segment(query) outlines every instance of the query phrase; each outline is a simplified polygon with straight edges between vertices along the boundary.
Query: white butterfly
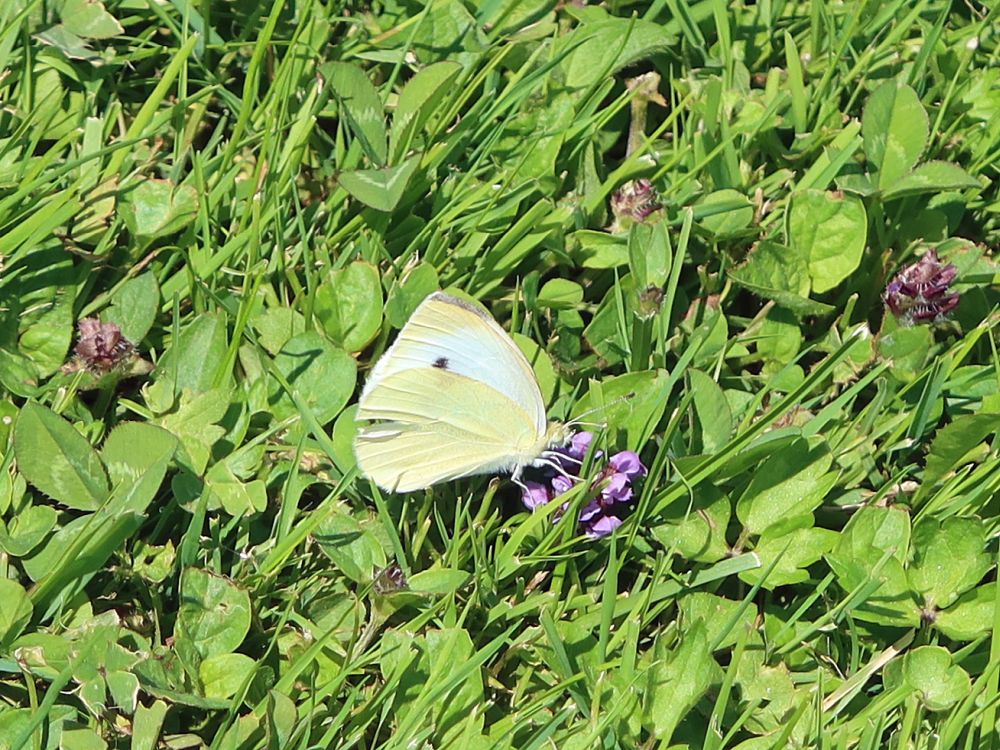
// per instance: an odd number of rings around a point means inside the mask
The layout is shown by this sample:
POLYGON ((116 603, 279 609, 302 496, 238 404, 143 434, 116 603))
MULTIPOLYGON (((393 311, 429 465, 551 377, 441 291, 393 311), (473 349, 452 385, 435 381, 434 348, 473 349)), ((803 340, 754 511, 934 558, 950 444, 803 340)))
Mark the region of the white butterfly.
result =
POLYGON ((510 471, 516 482, 525 466, 547 464, 545 455, 550 446, 565 444, 570 432, 567 426, 547 420, 542 394, 530 365, 513 341, 492 317, 474 304, 442 292, 434 292, 421 303, 399 333, 398 338, 372 369, 360 399, 357 420, 363 423, 353 444, 361 471, 382 488, 397 492, 405 492, 470 475, 510 471))

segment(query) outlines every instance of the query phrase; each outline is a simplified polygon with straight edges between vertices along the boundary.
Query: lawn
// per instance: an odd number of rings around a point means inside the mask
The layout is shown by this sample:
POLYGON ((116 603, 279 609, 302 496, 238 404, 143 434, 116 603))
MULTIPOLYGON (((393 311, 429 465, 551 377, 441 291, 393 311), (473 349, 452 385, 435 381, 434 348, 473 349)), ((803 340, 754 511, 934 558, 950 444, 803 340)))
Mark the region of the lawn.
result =
POLYGON ((996 249, 1000 236, 1000 6, 978 0, 556 2, 552 0, 372 0, 0 0, 0 750, 167 750, 725 748, 1000 749, 1000 579, 1000 369, 996 249), (525 470, 526 493, 506 477, 469 476, 405 494, 383 491, 357 469, 358 398, 372 367, 426 296, 440 289, 483 306, 527 356, 552 420, 577 420, 575 483, 539 467, 525 470))

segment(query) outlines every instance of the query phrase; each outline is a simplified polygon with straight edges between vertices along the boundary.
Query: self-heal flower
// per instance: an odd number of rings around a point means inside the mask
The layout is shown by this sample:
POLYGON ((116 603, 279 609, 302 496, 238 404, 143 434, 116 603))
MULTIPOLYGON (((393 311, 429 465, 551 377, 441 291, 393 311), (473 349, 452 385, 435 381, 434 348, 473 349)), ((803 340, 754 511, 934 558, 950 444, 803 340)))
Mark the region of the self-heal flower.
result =
POLYGON ((626 183, 611 195, 611 208, 614 219, 611 230, 615 232, 627 230, 632 223, 643 222, 662 207, 658 194, 651 181, 645 178, 641 178, 626 183))
POLYGON ((98 318, 86 318, 79 321, 78 326, 79 339, 73 350, 76 367, 71 369, 79 369, 84 368, 96 375, 106 375, 122 365, 135 353, 135 346, 123 336, 119 327, 113 323, 102 323, 98 318))
POLYGON ((941 320, 958 305, 960 297, 958 293, 948 291, 957 274, 957 270, 953 264, 942 265, 934 250, 929 250, 916 262, 906 267, 889 282, 883 294, 883 300, 901 324, 908 326, 916 324, 941 320))
MULTIPOLYGON (((633 497, 633 481, 647 473, 637 453, 629 451, 622 451, 610 457, 590 486, 598 495, 580 511, 579 521, 581 529, 587 536, 594 538, 605 536, 621 525, 623 508, 633 497)), ((593 436, 590 432, 579 432, 574 435, 566 448, 551 451, 553 465, 545 472, 544 481, 525 481, 522 490, 522 500, 525 506, 532 510, 566 492, 582 480, 579 475, 580 466, 589 449, 593 436)), ((600 450, 593 455, 599 459, 604 455, 600 450)))

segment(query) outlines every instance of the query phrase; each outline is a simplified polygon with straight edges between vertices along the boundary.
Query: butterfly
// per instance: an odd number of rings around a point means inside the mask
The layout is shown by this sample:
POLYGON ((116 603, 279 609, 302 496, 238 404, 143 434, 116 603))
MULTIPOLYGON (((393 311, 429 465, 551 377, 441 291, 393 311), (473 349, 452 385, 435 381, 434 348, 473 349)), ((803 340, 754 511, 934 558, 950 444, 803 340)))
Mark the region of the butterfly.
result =
POLYGON ((507 333, 487 312, 473 303, 442 292, 432 293, 419 304, 395 341, 374 366, 361 395, 356 418, 361 423, 353 446, 361 471, 383 489, 396 492, 408 492, 465 476, 510 472, 516 482, 525 466, 546 465, 548 449, 566 443, 572 430, 567 425, 547 421, 544 400, 530 364, 507 333))

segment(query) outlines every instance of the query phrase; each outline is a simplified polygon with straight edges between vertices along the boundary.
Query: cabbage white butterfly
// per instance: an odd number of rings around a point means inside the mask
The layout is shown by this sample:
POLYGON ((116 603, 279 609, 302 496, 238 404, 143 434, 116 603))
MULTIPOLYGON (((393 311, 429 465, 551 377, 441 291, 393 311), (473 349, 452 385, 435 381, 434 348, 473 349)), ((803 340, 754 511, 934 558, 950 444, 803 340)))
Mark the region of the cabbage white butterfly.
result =
POLYGON ((474 304, 442 292, 434 292, 420 303, 393 343, 372 369, 359 401, 356 419, 362 424, 353 444, 361 471, 383 489, 400 493, 425 488, 434 484, 476 474, 510 472, 516 482, 525 466, 546 464, 548 447, 565 443, 571 431, 567 426, 547 420, 542 394, 530 365, 511 338, 489 314, 474 304))

